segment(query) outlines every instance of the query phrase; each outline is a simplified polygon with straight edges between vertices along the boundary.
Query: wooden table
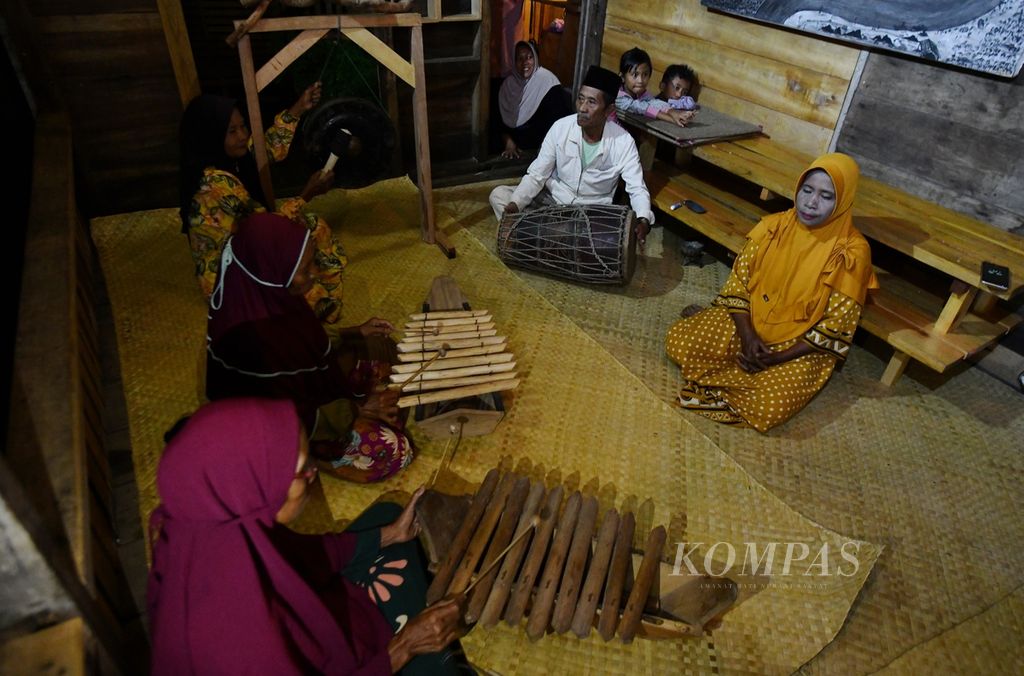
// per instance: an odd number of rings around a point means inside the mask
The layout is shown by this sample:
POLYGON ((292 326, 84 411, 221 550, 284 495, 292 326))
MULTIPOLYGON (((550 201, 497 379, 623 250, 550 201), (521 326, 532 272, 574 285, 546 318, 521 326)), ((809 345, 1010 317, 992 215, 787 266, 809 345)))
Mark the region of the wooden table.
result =
MULTIPOLYGON (((942 290, 936 297, 895 275, 879 270, 882 289, 871 296, 860 326, 890 343, 896 351, 881 380, 890 385, 899 377, 912 357, 939 371, 986 348, 1014 327, 1021 318, 996 302, 1016 297, 1024 288, 1024 238, 940 206, 873 179, 861 175, 854 210, 855 225, 868 239, 885 245, 952 278, 952 284, 942 278, 942 290), (1010 287, 1004 291, 982 286, 980 278, 983 261, 1006 266, 1010 271, 1010 287)), ((652 152, 644 157, 654 204, 735 251, 764 209, 757 204, 686 177, 651 161, 652 152), (668 204, 688 195, 712 203, 709 215, 696 215, 686 209, 667 211, 668 204)), ((692 156, 762 188, 761 200, 776 195, 792 199, 797 178, 814 159, 762 136, 696 146, 692 156)))

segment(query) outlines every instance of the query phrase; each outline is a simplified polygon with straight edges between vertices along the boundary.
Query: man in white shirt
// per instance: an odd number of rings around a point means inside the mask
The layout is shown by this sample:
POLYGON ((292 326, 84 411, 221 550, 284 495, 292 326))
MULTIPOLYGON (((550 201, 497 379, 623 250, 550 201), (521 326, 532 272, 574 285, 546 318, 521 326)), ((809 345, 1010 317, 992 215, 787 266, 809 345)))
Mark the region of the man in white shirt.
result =
POLYGON ((615 73, 597 66, 590 66, 577 97, 577 114, 557 120, 546 135, 537 158, 531 164, 518 186, 497 186, 490 195, 490 203, 498 220, 505 214, 548 205, 589 204, 612 204, 620 176, 624 180, 632 209, 636 216, 635 223, 638 244, 643 245, 654 218, 635 143, 630 134, 616 123, 607 121, 615 109, 614 101, 622 81, 615 73))

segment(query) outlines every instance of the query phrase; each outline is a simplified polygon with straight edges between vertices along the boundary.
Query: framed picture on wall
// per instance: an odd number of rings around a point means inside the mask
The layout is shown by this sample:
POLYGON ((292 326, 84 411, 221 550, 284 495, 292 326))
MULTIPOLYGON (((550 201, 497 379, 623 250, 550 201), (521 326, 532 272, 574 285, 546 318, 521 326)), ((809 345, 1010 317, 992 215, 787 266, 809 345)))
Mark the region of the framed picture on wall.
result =
POLYGON ((1006 77, 1015 77, 1024 63, 1024 0, 876 0, 872 2, 861 0, 700 0, 710 9, 873 48, 905 53, 921 58, 1006 77))

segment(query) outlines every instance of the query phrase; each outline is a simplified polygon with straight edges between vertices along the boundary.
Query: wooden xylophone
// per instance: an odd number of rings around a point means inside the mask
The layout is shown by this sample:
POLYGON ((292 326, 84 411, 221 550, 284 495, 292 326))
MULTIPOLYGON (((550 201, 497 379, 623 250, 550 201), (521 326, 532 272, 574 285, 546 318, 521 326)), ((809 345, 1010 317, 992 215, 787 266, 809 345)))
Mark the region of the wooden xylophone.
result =
POLYGON ((404 336, 397 346, 399 364, 393 366, 390 378, 393 388, 403 391, 397 405, 401 408, 510 390, 519 385, 513 354, 507 351, 507 338, 498 335, 491 314, 485 310, 451 310, 412 314, 404 328, 404 336))
MULTIPOLYGON (((660 525, 649 532, 642 555, 633 553, 635 518, 632 513, 607 509, 598 527, 598 498, 575 491, 565 499, 565 489, 559 485, 549 488, 526 477, 491 469, 467 507, 463 501, 457 512, 465 515, 453 537, 426 595, 429 604, 452 594, 468 594, 465 621, 489 628, 502 619, 516 627, 526 617, 526 634, 534 641, 550 630, 557 633, 571 632, 584 639, 596 624, 598 633, 606 642, 616 635, 627 644, 636 636, 665 639, 700 636, 707 624, 737 602, 737 584, 725 578, 698 577, 672 590, 674 612, 662 612, 659 601, 659 583, 670 569, 662 560, 667 531, 660 525), (716 584, 701 584, 713 579, 716 584)), ((433 530, 429 514, 419 513, 425 530, 433 530)))

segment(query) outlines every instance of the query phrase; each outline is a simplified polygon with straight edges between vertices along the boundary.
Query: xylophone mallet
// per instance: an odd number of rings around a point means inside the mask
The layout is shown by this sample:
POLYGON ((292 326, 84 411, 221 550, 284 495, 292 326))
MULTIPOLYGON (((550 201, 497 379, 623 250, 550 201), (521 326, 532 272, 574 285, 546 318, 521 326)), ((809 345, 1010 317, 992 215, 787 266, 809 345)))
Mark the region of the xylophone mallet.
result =
POLYGON ((473 499, 464 520, 451 545, 448 555, 438 570, 427 592, 427 605, 432 604, 443 597, 454 574, 456 567, 468 545, 498 483, 500 474, 498 468, 493 468, 488 472, 473 499))
POLYGON ((516 481, 504 508, 498 525, 486 554, 482 560, 485 564, 485 572, 481 572, 465 592, 476 586, 476 590, 472 596, 467 596, 469 602, 465 615, 466 622, 475 623, 479 617, 497 574, 496 568, 491 575, 495 563, 508 552, 507 547, 513 536, 524 504, 529 492, 530 482, 528 477, 523 476, 516 481))
POLYGON ((460 593, 466 589, 492 535, 518 476, 512 473, 507 473, 502 477, 464 554, 456 569, 455 574, 447 590, 447 594, 460 593))
POLYGON ((535 531, 544 515, 540 510, 546 487, 540 482, 531 483, 530 492, 522 512, 513 545, 518 545, 507 554, 496 578, 479 620, 481 626, 490 627, 497 623, 509 597, 516 574, 527 551, 527 541, 523 539, 524 533, 535 531))
POLYGON ((514 584, 509 603, 504 616, 506 622, 513 626, 518 625, 524 614, 526 606, 532 594, 534 585, 540 573, 555 526, 559 509, 564 492, 564 486, 557 485, 548 492, 544 507, 541 512, 542 517, 519 576, 514 584))

